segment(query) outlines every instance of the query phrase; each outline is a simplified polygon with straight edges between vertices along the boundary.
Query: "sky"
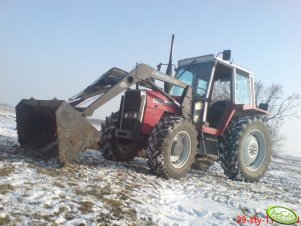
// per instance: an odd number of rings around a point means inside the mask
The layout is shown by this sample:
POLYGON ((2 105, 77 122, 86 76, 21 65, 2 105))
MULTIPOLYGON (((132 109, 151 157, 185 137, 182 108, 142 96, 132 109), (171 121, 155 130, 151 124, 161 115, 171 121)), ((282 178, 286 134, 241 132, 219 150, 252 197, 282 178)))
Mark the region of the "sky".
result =
MULTIPOLYGON (((144 1, 133 0, 89 1, 57 1, 28 1, 0 0, 0 103, 15 105, 23 98, 50 99, 54 98, 67 99, 83 89, 112 67, 118 67, 128 71, 132 69, 138 61, 155 67, 159 63, 168 61, 171 34, 175 34, 174 62, 185 58, 217 53, 225 49, 231 49, 234 62, 254 72, 256 80, 261 80, 266 85, 277 83, 283 85, 286 95, 295 92, 300 93, 301 73, 301 2, 297 0, 254 0, 250 1, 246 0, 208 0, 164 1, 160 0, 144 1)), ((286 153, 301 156, 299 144, 299 128, 301 128, 301 119, 286 122, 281 132, 287 136, 286 153)), ((95 117, 102 118, 117 110, 119 100, 113 100, 95 113, 95 117)), ((301 116, 301 107, 298 111, 301 116)))

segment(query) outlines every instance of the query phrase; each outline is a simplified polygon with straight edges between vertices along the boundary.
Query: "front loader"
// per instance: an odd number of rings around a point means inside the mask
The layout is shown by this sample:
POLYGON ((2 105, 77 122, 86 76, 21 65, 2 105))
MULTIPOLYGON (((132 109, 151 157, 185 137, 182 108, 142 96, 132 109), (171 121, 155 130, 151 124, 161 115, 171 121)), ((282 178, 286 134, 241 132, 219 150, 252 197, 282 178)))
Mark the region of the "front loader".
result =
POLYGON ((219 161, 225 173, 229 178, 250 181, 257 181, 263 176, 267 169, 271 159, 271 140, 269 130, 264 121, 265 117, 268 113, 266 104, 255 107, 254 77, 252 72, 230 62, 231 52, 227 50, 217 55, 208 55, 180 60, 174 77, 171 74, 173 41, 166 73, 160 72, 161 64, 156 69, 144 64, 139 64, 130 73, 114 67, 80 93, 71 98, 68 102, 56 100, 22 100, 16 107, 17 126, 20 145, 26 150, 33 151, 45 157, 52 157, 58 155, 62 164, 75 160, 79 153, 89 148, 94 148, 98 145, 105 159, 116 161, 132 161, 137 155, 143 148, 146 153, 150 170, 157 175, 167 178, 179 178, 185 176, 190 169, 196 158, 211 158, 219 161), (107 118, 101 129, 101 135, 86 119, 97 109, 122 92, 123 93, 119 110, 107 118), (164 82, 164 89, 159 85, 156 81, 164 82))
POLYGON ((142 64, 129 73, 117 68, 113 68, 106 73, 80 93, 69 99, 69 102, 54 99, 50 100, 23 99, 16 107, 16 116, 18 136, 18 140, 22 148, 26 151, 30 152, 47 159, 58 156, 61 163, 71 162, 77 158, 80 152, 90 148, 97 148, 101 135, 89 122, 86 117, 92 115, 94 111, 119 94, 128 89, 133 85, 140 83, 152 88, 180 106, 179 103, 153 83, 150 78, 168 82, 185 88, 187 84, 172 78, 146 65, 142 64), (87 104, 88 101, 89 105, 85 107, 80 107, 84 104, 87 104))

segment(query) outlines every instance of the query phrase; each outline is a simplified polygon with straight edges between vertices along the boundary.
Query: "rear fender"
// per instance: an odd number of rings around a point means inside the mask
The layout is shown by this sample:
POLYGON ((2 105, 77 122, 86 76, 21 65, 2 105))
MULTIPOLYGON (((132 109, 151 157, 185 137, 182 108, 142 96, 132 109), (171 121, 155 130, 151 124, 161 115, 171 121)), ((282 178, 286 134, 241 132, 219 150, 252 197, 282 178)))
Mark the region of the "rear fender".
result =
POLYGON ((217 136, 221 136, 224 133, 230 122, 234 117, 238 117, 252 115, 256 115, 254 114, 261 115, 267 115, 270 113, 262 109, 251 106, 245 105, 237 105, 231 104, 225 109, 225 113, 222 118, 221 121, 218 126, 216 130, 216 128, 202 126, 201 128, 203 131, 205 133, 217 136))

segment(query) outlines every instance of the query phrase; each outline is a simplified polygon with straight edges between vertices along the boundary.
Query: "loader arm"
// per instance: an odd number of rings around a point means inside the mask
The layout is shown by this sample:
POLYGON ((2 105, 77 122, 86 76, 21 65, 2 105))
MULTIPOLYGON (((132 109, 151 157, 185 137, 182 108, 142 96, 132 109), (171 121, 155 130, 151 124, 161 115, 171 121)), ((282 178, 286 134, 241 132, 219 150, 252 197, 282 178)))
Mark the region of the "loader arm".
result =
POLYGON ((175 103, 176 105, 181 106, 177 101, 165 92, 155 85, 152 79, 156 79, 161 81, 167 83, 178 86, 182 88, 187 88, 187 84, 158 71, 155 69, 145 64, 140 64, 129 73, 117 68, 113 68, 106 73, 95 82, 89 86, 83 91, 79 94, 75 96, 70 99, 70 104, 76 108, 77 110, 81 111, 84 116, 91 116, 95 110, 135 84, 139 83, 144 86, 149 87, 149 86, 153 89, 160 92, 171 101, 175 103), (90 98, 94 101, 86 107, 80 107, 79 105, 90 98))
MULTIPOLYGON (((100 136, 99 132, 89 122, 86 117, 92 115, 95 110, 107 102, 133 85, 139 83, 139 84, 160 92, 171 101, 183 109, 189 109, 190 107, 182 106, 172 97, 159 88, 152 80, 155 79, 185 88, 185 90, 192 90, 187 84, 172 78, 144 64, 140 64, 133 70, 129 73, 114 67, 80 93, 69 99, 69 103, 62 100, 53 99, 53 100, 22 99, 16 107, 16 117, 18 136, 18 140, 23 150, 46 159, 52 158, 58 156, 61 163, 63 164, 74 161, 83 150, 90 149, 97 149, 99 144, 100 136)), ((183 98, 182 104, 186 101, 192 98, 183 98)))

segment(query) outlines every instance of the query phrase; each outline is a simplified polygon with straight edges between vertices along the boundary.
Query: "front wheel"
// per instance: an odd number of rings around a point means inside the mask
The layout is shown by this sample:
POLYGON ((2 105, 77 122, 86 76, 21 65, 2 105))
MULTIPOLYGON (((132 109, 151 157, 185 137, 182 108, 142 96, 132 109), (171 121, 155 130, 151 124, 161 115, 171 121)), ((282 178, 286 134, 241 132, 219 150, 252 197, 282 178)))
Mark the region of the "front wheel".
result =
POLYGON ((259 117, 251 116, 253 117, 243 117, 232 120, 232 121, 221 138, 219 144, 221 161, 221 165, 224 169, 225 174, 232 179, 241 179, 247 181, 257 181, 264 175, 267 170, 271 160, 272 150, 271 139, 268 127, 265 124, 259 117))
POLYGON ((137 155, 139 151, 143 148, 141 143, 131 140, 120 138, 115 137, 114 135, 115 129, 117 125, 119 114, 119 112, 115 112, 117 113, 112 113, 110 117, 107 117, 105 122, 102 126, 102 135, 100 145, 100 149, 104 158, 108 160, 123 162, 126 161, 130 161, 134 159, 137 155))
POLYGON ((191 166, 194 161, 196 152, 197 142, 197 133, 194 125, 190 122, 186 120, 181 117, 173 116, 163 118, 153 131, 151 136, 149 139, 149 144, 146 152, 148 159, 148 164, 152 172, 160 176, 167 178, 179 178, 184 177, 191 168, 191 166))

